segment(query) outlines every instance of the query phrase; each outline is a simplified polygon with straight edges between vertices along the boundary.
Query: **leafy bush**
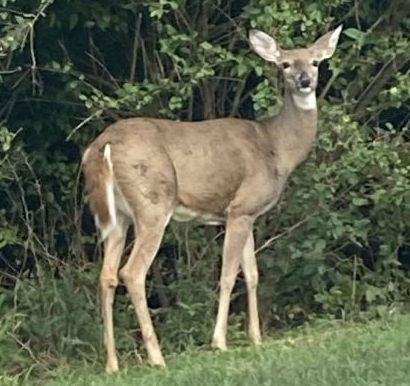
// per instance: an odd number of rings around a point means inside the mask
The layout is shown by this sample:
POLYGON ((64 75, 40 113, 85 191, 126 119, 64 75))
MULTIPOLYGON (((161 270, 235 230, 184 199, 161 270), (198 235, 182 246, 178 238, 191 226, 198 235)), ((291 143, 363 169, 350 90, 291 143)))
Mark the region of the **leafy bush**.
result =
MULTIPOLYGON (((276 36, 284 48, 303 46, 340 22, 345 26, 336 54, 329 63, 322 65, 319 91, 321 110, 319 140, 309 160, 293 175, 279 204, 257 223, 256 235, 261 276, 260 295, 264 326, 267 333, 273 327, 303 322, 317 316, 366 319, 394 311, 409 299, 409 163, 408 137, 410 89, 408 67, 410 20, 402 1, 350 0, 276 2, 271 0, 205 1, 50 1, 3 0, 0 16, 4 23, 0 35, 0 262, 2 289, 0 295, 0 365, 9 372, 63 366, 74 358, 101 363, 102 348, 101 329, 96 298, 97 268, 101 252, 90 212, 85 206, 78 166, 83 148, 108 124, 120 118, 143 115, 192 120, 226 116, 261 118, 277 113, 280 107, 281 81, 277 82, 275 68, 259 60, 249 49, 247 35, 248 28, 258 28, 276 36)), ((165 236, 165 243, 178 253, 161 253, 148 284, 156 326, 166 352, 181 350, 194 343, 200 345, 208 343, 214 321, 222 240, 221 229, 172 225, 165 236)), ((116 308, 116 331, 119 352, 126 357, 140 351, 135 319, 124 290, 119 287, 116 308)), ((240 339, 246 300, 243 283, 239 280, 232 307, 233 339, 240 339)))
POLYGON ((409 289, 408 277, 398 258, 399 250, 405 248, 409 235, 409 220, 406 214, 409 209, 410 195, 409 165, 405 163, 400 153, 403 143, 402 137, 393 134, 370 138, 357 122, 351 121, 348 116, 337 108, 325 106, 318 145, 308 163, 296 173, 279 207, 269 215, 273 219, 268 223, 275 223, 276 231, 285 235, 276 241, 273 247, 261 252, 263 271, 266 276, 279 278, 279 282, 269 291, 269 283, 264 283, 263 296, 268 298, 270 306, 293 315, 295 309, 305 317, 314 311, 345 318, 352 315, 373 316, 406 299, 409 289))

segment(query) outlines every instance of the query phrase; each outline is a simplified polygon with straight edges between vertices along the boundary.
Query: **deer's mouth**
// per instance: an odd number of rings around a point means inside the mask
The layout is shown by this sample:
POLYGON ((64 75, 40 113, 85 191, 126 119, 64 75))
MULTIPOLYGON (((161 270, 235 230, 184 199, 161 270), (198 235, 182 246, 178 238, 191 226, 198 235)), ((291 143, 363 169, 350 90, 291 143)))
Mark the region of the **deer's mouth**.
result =
POLYGON ((313 92, 313 88, 310 86, 307 86, 303 87, 299 87, 298 90, 300 93, 305 94, 311 94, 309 93, 313 92))

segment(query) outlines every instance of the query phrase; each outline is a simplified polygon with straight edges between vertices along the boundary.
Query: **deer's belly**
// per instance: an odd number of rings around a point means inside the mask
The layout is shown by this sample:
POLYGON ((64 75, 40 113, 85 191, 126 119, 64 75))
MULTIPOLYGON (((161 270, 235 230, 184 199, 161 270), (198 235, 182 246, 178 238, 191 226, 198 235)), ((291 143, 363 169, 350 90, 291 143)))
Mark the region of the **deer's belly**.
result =
POLYGON ((205 213, 201 213, 194 210, 190 208, 180 205, 178 205, 174 210, 172 217, 173 220, 180 222, 185 222, 194 220, 207 225, 220 225, 226 222, 224 218, 213 214, 205 213))

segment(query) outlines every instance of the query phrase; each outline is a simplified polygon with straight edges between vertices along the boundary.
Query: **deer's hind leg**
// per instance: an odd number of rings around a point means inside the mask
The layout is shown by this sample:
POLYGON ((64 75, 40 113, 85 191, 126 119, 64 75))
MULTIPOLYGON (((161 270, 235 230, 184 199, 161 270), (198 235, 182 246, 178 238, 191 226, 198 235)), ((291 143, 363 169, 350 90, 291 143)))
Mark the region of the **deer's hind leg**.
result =
MULTIPOLYGON (((138 320, 149 361, 152 365, 165 366, 165 364, 150 315, 147 302, 145 285, 148 271, 157 253, 166 227, 172 215, 175 206, 176 196, 176 184, 175 173, 171 164, 164 158, 154 166, 148 166, 141 175, 140 169, 128 170, 121 181, 121 190, 133 215, 136 240, 128 260, 120 272, 120 277, 126 286, 138 320)), ((161 152, 155 156, 160 157, 161 152)))
POLYGON ((118 362, 116 354, 115 343, 113 320, 113 305, 116 288, 118 284, 118 271, 122 254, 125 244, 126 236, 128 225, 123 218, 119 217, 116 225, 107 236, 104 242, 104 255, 102 269, 100 275, 100 288, 101 306, 104 328, 104 342, 107 354, 106 368, 106 372, 110 374, 118 371, 118 362))
POLYGON ((149 361, 152 365, 165 366, 165 364, 150 315, 147 302, 146 291, 146 279, 147 273, 157 253, 166 227, 171 217, 172 210, 156 212, 156 208, 149 207, 145 207, 143 213, 139 213, 135 222, 136 232, 136 239, 128 261, 120 271, 120 276, 126 286, 138 320, 149 361))

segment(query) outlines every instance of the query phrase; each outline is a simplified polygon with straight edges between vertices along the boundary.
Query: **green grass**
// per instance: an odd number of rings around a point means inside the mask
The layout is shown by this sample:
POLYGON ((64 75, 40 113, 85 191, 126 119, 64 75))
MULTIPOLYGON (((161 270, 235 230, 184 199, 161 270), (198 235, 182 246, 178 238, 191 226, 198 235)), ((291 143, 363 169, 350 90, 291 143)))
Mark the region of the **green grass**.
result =
POLYGON ((339 324, 304 328, 277 339, 269 339, 259 348, 250 347, 233 348, 224 353, 214 353, 210 351, 194 351, 167 357, 168 366, 166 370, 121 363, 124 367, 116 377, 103 375, 101 366, 66 368, 54 371, 47 376, 48 382, 43 379, 36 382, 43 385, 97 386, 108 385, 124 386, 129 385, 200 386, 215 385, 221 386, 246 385, 272 385, 285 386, 296 385, 329 386, 384 385, 393 386, 410 385, 410 314, 361 325, 355 324, 339 324))

